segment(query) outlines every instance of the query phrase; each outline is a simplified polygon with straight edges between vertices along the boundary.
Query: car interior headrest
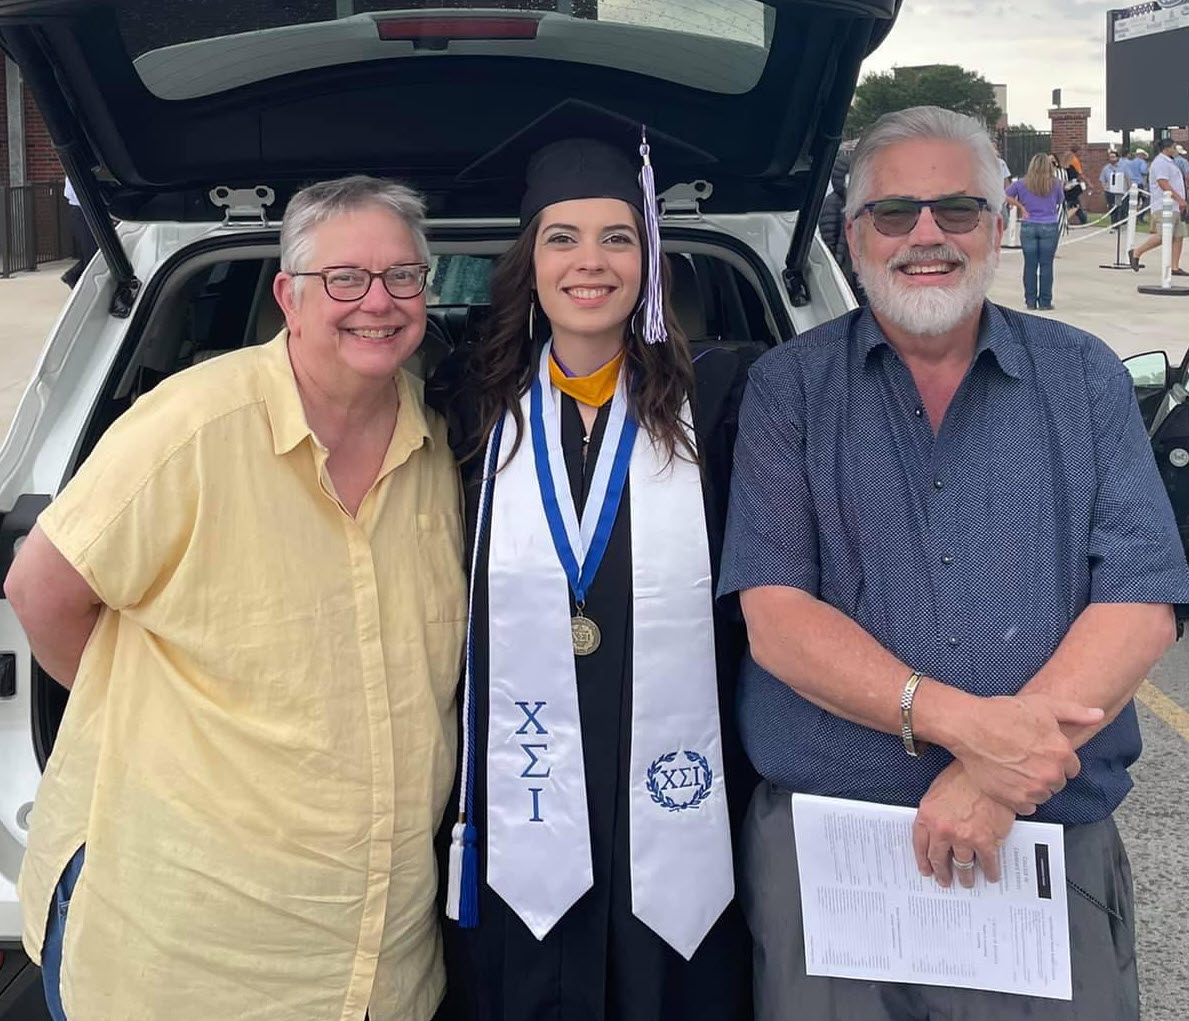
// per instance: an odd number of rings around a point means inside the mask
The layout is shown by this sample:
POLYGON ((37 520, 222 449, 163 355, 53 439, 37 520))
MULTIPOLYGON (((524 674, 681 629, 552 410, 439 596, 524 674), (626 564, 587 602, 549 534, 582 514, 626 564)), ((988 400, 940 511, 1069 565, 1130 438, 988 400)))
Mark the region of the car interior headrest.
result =
POLYGON ((683 255, 674 255, 669 257, 672 274, 672 283, 669 297, 672 310, 679 326, 689 340, 694 341, 705 339, 708 331, 706 310, 696 272, 691 261, 683 255))

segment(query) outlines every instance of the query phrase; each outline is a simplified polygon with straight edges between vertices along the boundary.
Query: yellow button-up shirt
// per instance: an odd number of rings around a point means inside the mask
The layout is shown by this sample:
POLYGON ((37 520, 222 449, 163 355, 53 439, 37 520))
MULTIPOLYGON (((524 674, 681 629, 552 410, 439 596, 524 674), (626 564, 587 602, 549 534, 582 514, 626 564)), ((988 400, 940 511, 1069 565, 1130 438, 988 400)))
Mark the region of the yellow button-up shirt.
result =
POLYGON ((378 477, 353 519, 334 496, 323 448, 306 423, 283 333, 271 343, 214 359, 164 381, 114 424, 39 524, 106 605, 87 646, 35 806, 20 884, 26 950, 38 961, 54 888, 67 861, 84 842, 87 854, 65 927, 62 993, 71 1021, 359 1021, 421 1021, 432 1016, 444 989, 432 840, 451 788, 456 748, 454 700, 465 610, 458 481, 442 421, 425 410, 416 378, 400 373, 398 421, 378 477))

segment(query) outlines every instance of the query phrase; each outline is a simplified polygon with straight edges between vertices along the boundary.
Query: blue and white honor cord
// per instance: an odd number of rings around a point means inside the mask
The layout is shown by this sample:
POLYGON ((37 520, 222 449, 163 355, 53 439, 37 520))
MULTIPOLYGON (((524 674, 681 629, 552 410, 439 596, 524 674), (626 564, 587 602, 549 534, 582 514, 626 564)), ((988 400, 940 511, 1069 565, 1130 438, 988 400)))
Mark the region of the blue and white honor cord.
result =
POLYGON ((485 454, 474 543, 472 552, 469 590, 465 674, 464 681, 462 763, 459 798, 459 819, 453 827, 449 852, 446 915, 464 928, 476 928, 478 923, 478 833, 474 815, 476 720, 476 698, 474 672, 475 612, 474 602, 479 550, 488 521, 497 462, 505 419, 501 416, 492 431, 485 454))

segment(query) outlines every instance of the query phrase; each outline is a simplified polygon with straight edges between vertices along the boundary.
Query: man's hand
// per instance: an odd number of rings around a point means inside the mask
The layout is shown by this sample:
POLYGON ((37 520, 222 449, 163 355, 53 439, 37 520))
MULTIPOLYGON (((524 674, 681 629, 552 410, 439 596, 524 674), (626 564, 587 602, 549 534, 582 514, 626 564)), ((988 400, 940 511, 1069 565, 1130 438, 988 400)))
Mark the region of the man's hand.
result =
POLYGON ((985 795, 973 784, 960 763, 954 762, 939 774, 922 800, 913 827, 913 844, 918 867, 924 877, 933 876, 941 886, 949 888, 955 873, 962 886, 969 888, 974 884, 976 868, 960 869, 953 867, 953 861, 976 862, 991 883, 998 882, 1000 876, 998 851, 1016 819, 1011 809, 985 795))
POLYGON ((962 764, 971 782, 981 791, 1019 815, 1029 816, 1080 771, 1080 764, 1072 743, 1061 730, 1061 725, 1086 726, 1095 724, 1103 718, 1103 709, 1087 707, 1068 699, 1038 693, 981 699, 976 710, 954 727, 954 739, 945 745, 962 764))

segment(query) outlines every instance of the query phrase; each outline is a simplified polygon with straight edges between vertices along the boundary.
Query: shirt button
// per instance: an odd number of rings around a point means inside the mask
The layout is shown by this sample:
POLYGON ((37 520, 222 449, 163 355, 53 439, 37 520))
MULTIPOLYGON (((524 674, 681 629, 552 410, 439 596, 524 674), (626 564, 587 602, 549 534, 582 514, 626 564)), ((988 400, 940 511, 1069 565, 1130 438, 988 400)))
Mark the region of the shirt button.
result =
POLYGON ((944 487, 944 483, 942 479, 938 478, 934 480, 933 485, 936 490, 942 490, 944 487))
POLYGON ((922 406, 917 406, 914 411, 914 415, 919 418, 923 416, 924 410, 922 406))
POLYGON ((947 644, 952 648, 959 646, 959 639, 954 636, 950 636, 947 641, 947 644))
POLYGON ((940 558, 942 564, 947 565, 952 564, 954 557, 947 553, 948 554, 943 554, 940 558))

